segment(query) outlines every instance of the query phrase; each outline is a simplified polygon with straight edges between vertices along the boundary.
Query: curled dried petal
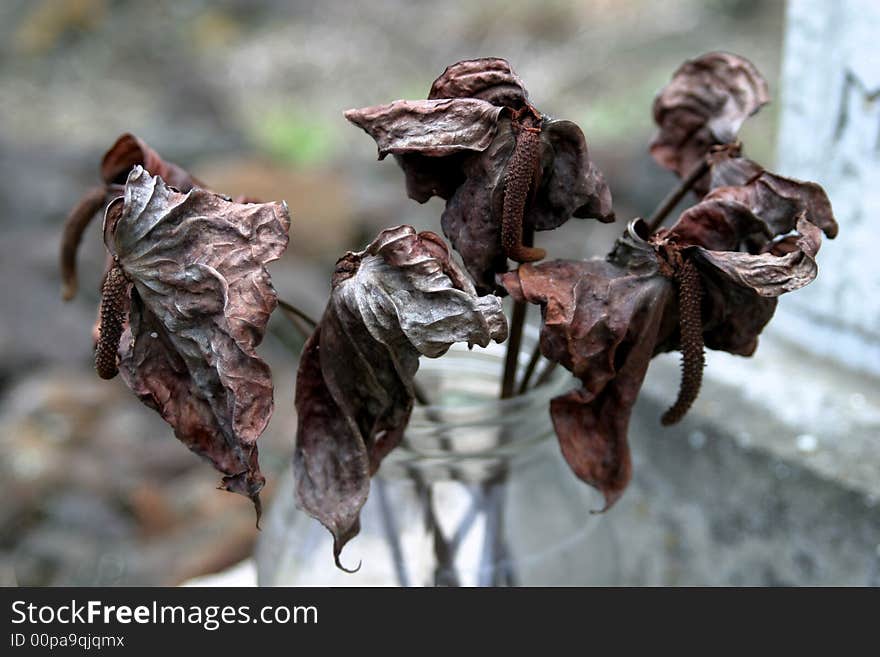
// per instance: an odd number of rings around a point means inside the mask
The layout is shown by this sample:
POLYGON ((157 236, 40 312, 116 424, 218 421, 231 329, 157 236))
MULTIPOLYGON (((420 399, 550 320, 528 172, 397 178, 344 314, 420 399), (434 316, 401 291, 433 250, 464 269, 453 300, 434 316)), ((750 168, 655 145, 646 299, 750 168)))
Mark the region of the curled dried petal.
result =
MULTIPOLYGON (((716 145, 734 141, 743 122, 769 101, 769 91, 766 81, 751 62, 741 56, 720 52, 711 52, 684 63, 674 74, 671 80, 655 98, 653 109, 654 119, 660 129, 650 145, 651 154, 659 164, 683 177, 716 145)), ((705 191, 705 182, 696 186, 705 191)))
POLYGON ((254 351, 264 335, 269 316, 277 302, 265 264, 278 258, 287 246, 290 221, 285 203, 240 204, 199 188, 181 194, 137 165, 128 176, 122 210, 110 206, 105 223, 105 241, 132 285, 129 327, 119 348, 119 368, 124 380, 145 404, 157 410, 174 429, 179 440, 210 461, 224 474, 223 488, 249 496, 259 512, 259 492, 265 482, 258 465, 256 441, 268 423, 274 405, 270 370, 254 351))
POLYGON ((365 131, 376 141, 379 151, 379 160, 383 159, 390 153, 398 155, 412 153, 433 157, 440 157, 462 151, 482 151, 487 148, 496 134, 498 120, 502 109, 485 101, 473 99, 443 99, 416 101, 401 100, 385 105, 348 110, 344 114, 345 118, 365 131))
POLYGON ((715 251, 699 248, 697 250, 702 260, 718 270, 733 284, 750 290, 761 297, 774 297, 801 288, 814 280, 818 270, 815 259, 821 243, 821 233, 819 228, 807 220, 802 212, 797 221, 797 229, 799 236, 795 241, 795 248, 784 255, 776 255, 772 253, 752 254, 739 252, 715 251))
POLYGON ((672 238, 678 246, 700 246, 706 249, 717 251, 738 251, 742 243, 754 236, 761 236, 765 239, 770 239, 772 235, 764 222, 751 211, 748 206, 727 195, 719 195, 709 198, 687 209, 670 229, 658 231, 658 235, 664 240, 672 238))
POLYGON ((542 193, 535 198, 533 212, 535 230, 547 230, 557 228, 571 217, 595 219, 603 223, 609 223, 615 220, 610 189, 602 173, 589 157, 589 151, 585 136, 577 124, 564 120, 547 120, 543 125, 544 151, 553 154, 544 158, 551 163, 545 165, 542 172, 542 193))
POLYGON ((476 98, 488 101, 495 105, 518 109, 528 102, 528 94, 521 79, 515 74, 507 61, 500 58, 483 58, 479 59, 461 61, 448 67, 432 84, 428 99, 449 98, 476 98))
POLYGON ((799 215, 804 212, 806 219, 821 229, 830 240, 837 236, 838 228, 830 202, 823 188, 818 184, 784 177, 767 171, 757 164, 745 158, 731 158, 723 157, 713 162, 711 172, 711 191, 706 198, 729 198, 741 202, 765 222, 773 235, 785 234, 794 229, 799 215))
POLYGON ((657 260, 643 241, 640 248, 645 257, 638 270, 630 270, 607 261, 595 260, 583 262, 555 261, 533 265, 522 265, 517 271, 502 275, 502 281, 508 291, 515 298, 542 305, 544 320, 540 340, 541 350, 545 357, 564 366, 581 380, 583 386, 551 401, 551 415, 564 457, 577 476, 604 494, 606 510, 621 496, 631 476, 631 464, 627 439, 629 418, 657 341, 670 329, 664 322, 664 312, 673 292, 672 284, 658 273, 657 260))
POLYGON ((441 238, 430 232, 419 233, 407 225, 383 231, 364 251, 348 254, 338 261, 330 299, 317 329, 306 345, 297 377, 296 402, 298 425, 294 464, 297 504, 325 525, 334 536, 334 553, 337 563, 344 544, 358 533, 360 511, 369 493, 369 479, 384 458, 401 440, 414 402, 413 381, 420 356, 439 357, 456 341, 485 346, 492 340, 500 343, 507 337, 507 324, 497 297, 478 297, 471 283, 455 264, 441 238))
POLYGON ((103 181, 108 185, 117 184, 121 185, 125 183, 131 170, 136 166, 140 166, 153 175, 161 177, 166 183, 185 193, 196 186, 205 186, 181 167, 164 159, 141 139, 129 133, 122 134, 105 154, 102 160, 100 170, 103 181))

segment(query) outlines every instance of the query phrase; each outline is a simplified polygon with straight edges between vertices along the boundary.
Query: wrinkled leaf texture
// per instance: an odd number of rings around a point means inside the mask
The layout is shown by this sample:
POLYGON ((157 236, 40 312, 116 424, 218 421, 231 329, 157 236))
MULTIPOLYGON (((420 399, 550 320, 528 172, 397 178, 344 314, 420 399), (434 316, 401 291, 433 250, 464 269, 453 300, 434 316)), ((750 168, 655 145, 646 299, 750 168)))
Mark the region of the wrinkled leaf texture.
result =
POLYGON ((174 429, 176 437, 193 451, 211 461, 223 475, 222 488, 251 497, 259 511, 259 493, 265 481, 259 469, 256 441, 268 424, 273 408, 273 389, 269 368, 255 352, 265 333, 267 321, 278 301, 265 265, 279 257, 287 246, 290 220, 286 203, 238 204, 198 187, 182 194, 137 165, 127 177, 124 197, 111 203, 105 223, 105 242, 132 283, 129 324, 119 347, 120 371, 126 383, 146 405, 156 410, 174 429))
POLYGON ((317 328, 304 348, 297 377, 296 396, 298 424, 294 463, 297 503, 332 532, 337 566, 342 547, 359 532, 359 513, 369 494, 370 480, 385 456, 400 443, 414 403, 413 381, 420 356, 439 357, 456 341, 485 346, 492 340, 500 342, 507 338, 507 326, 498 297, 479 297, 465 274, 456 266, 441 238, 432 232, 417 233, 410 225, 384 230, 363 252, 349 253, 338 261, 330 299, 317 328))

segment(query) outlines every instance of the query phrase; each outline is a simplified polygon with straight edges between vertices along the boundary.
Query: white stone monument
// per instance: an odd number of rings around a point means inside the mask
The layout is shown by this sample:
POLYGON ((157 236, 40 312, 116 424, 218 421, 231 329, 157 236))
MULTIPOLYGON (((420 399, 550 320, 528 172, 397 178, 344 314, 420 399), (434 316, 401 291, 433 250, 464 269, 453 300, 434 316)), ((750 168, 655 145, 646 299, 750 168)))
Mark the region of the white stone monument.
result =
POLYGON ((819 255, 820 276, 806 288, 781 299, 777 315, 772 324, 775 331, 811 351, 874 375, 880 375, 880 0, 793 0, 789 1, 782 73, 782 99, 777 171, 784 175, 819 182, 827 191, 841 230, 836 240, 825 242, 819 255))

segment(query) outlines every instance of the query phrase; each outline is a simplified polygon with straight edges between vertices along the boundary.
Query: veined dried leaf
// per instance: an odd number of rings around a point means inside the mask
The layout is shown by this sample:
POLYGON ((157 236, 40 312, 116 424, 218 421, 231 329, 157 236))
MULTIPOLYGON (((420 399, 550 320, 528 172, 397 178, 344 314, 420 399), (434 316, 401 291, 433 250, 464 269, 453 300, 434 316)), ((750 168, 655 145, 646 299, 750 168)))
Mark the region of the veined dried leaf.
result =
POLYGON ((428 99, 451 98, 475 98, 485 100, 500 107, 521 108, 528 100, 528 94, 521 79, 516 75, 507 61, 500 58, 483 58, 461 61, 448 67, 433 83, 428 95, 428 99))
POLYGON ((487 148, 496 134, 499 115, 503 109, 486 101, 474 99, 442 99, 438 100, 399 100, 386 105, 349 110, 344 113, 345 118, 365 131, 375 140, 379 149, 379 160, 384 159, 389 153, 399 155, 409 153, 417 153, 425 156, 438 157, 464 151, 481 151, 487 148))
POLYGON ((740 157, 723 156, 713 159, 711 169, 711 190, 706 198, 725 198, 737 200, 745 205, 767 225, 770 232, 778 236, 794 229, 799 215, 803 213, 807 221, 819 227, 830 240, 837 236, 838 228, 830 202, 823 188, 819 184, 784 177, 768 171, 753 161, 740 157))
POLYGON ((110 205, 105 223, 105 243, 132 284, 129 326, 119 348, 119 369, 126 383, 145 404, 157 410, 174 429, 176 437, 194 452, 210 460, 224 475, 222 488, 251 497, 259 511, 259 492, 265 482, 258 465, 256 440, 268 423, 273 407, 273 389, 269 368, 254 352, 264 335, 269 316, 276 304, 276 295, 264 265, 280 256, 288 244, 289 214, 285 203, 238 204, 200 188, 182 194, 137 165, 128 176, 124 197, 110 205))
POLYGON ((500 342, 507 338, 507 326, 498 297, 478 297, 472 285, 454 263, 442 239, 430 232, 417 233, 410 225, 384 230, 364 251, 346 254, 337 264, 330 299, 317 329, 306 344, 297 377, 296 403, 298 426, 294 464, 297 504, 325 525, 334 536, 334 556, 338 565, 341 549, 359 530, 359 513, 369 493, 369 479, 384 458, 401 441, 413 404, 413 382, 420 356, 439 357, 456 341, 485 346, 492 340, 500 342))
POLYGON ((634 251, 632 268, 604 260, 574 261, 555 261, 533 265, 521 265, 518 270, 502 276, 503 285, 514 298, 541 305, 544 320, 540 338, 541 351, 545 357, 562 365, 582 381, 581 387, 552 400, 550 411, 564 457, 576 475, 605 495, 606 510, 621 496, 631 476, 631 464, 627 436, 629 418, 657 342, 672 331, 664 314, 673 294, 672 282, 658 274, 657 260, 648 244, 628 232, 626 248, 634 251))
MULTIPOLYGON (((713 146, 734 141, 743 122, 769 101, 769 91, 766 81, 750 61, 740 56, 721 52, 711 52, 684 63, 674 74, 671 80, 655 98, 653 109, 654 119, 660 129, 650 144, 650 153, 659 164, 683 177, 707 154, 713 146)), ((708 183, 704 179, 694 187, 703 193, 708 183)))

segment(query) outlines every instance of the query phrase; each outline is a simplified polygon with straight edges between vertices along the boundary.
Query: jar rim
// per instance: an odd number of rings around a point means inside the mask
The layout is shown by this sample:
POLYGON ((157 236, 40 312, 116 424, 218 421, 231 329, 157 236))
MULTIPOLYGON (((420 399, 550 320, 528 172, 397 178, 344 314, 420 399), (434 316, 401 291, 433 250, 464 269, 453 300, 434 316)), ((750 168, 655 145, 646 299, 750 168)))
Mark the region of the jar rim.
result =
MULTIPOLYGON (((421 360, 420 372, 424 385, 431 399, 434 394, 441 398, 440 402, 415 406, 405 437, 405 442, 410 449, 422 454, 471 456, 490 453, 509 446, 540 442, 553 434, 549 413, 550 400, 570 389, 576 382, 565 369, 557 367, 541 385, 531 388, 524 394, 505 399, 499 398, 501 376, 507 347, 503 344, 469 351, 466 346, 454 345, 442 359, 421 360), (486 435, 494 435, 494 439, 487 440, 486 435)), ((528 362, 537 339, 537 328, 524 337, 519 359, 522 366, 528 362)))

